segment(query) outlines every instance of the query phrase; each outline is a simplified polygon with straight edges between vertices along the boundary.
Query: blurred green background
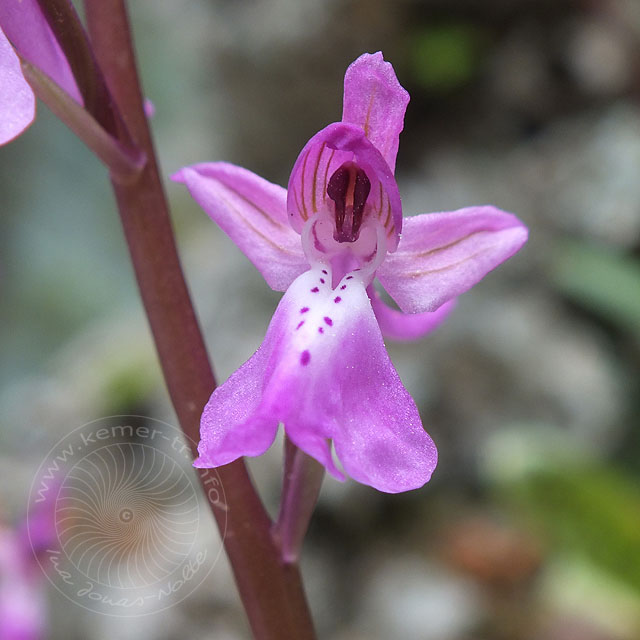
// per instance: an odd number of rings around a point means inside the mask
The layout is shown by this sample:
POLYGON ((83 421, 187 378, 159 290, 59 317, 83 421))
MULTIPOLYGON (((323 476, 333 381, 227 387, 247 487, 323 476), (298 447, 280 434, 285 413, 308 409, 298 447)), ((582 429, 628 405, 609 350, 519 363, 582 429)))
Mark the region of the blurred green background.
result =
MULTIPOLYGON (((396 169, 406 215, 490 203, 517 214, 530 227, 531 239, 523 251, 463 297, 451 319, 433 335, 415 344, 389 344, 391 356, 440 451, 440 464, 429 486, 407 495, 386 496, 359 485, 327 479, 305 549, 304 572, 321 637, 336 639, 517 640, 634 640, 640 637, 640 4, 635 0, 263 0, 132 0, 131 11, 145 92, 157 108, 152 123, 164 176, 187 164, 210 160, 233 161, 283 185, 298 153, 310 135, 341 116, 342 77, 348 64, 363 52, 382 50, 411 96, 396 169)), ((35 469, 54 442, 73 428, 105 415, 137 413, 175 422, 149 338, 105 170, 41 104, 37 121, 25 135, 0 150, 1 227, 0 232, 0 518, 9 524, 21 518, 35 469)), ((167 182, 180 251, 219 381, 227 378, 259 345, 279 297, 179 185, 167 182)), ((52 638, 243 638, 248 633, 227 568, 223 561, 197 593, 162 614, 136 622, 89 614, 49 589, 52 638)), ((269 506, 278 504, 280 450, 276 447, 252 466, 269 506)))

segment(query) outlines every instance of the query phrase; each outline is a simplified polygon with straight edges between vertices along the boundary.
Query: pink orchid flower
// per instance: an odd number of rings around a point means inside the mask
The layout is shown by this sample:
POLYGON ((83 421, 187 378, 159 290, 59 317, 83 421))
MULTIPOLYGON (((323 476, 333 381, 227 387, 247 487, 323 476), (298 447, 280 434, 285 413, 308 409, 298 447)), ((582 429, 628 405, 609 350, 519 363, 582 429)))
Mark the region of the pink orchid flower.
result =
POLYGON ((416 406, 388 357, 380 330, 395 338, 416 338, 435 328, 447 315, 457 297, 521 248, 527 238, 527 230, 515 216, 488 205, 407 218, 403 223, 400 197, 394 175, 398 143, 409 95, 398 82, 392 66, 379 53, 361 55, 346 71, 342 122, 330 124, 310 139, 294 164, 287 191, 242 168, 225 163, 200 164, 181 169, 172 179, 185 183, 194 198, 258 268, 271 288, 286 291, 271 321, 264 342, 254 355, 214 392, 203 412, 197 467, 217 467, 243 456, 261 456, 274 440, 280 422, 293 444, 323 464, 337 479, 345 479, 332 458, 331 442, 344 471, 355 480, 390 494, 417 488, 428 482, 438 460, 435 445, 423 428, 416 406), (388 308, 371 287, 375 275, 401 310, 388 308))
POLYGON ((67 60, 53 34, 36 0, 1 0, 0 8, 0 145, 9 142, 19 135, 33 122, 36 113, 34 92, 23 76, 17 51, 24 59, 40 69, 81 105, 82 99, 67 60))
POLYGON ((46 605, 44 595, 43 576, 39 568, 34 565, 31 549, 26 550, 18 534, 10 529, 0 526, 0 640, 38 640, 45 636, 46 605))
POLYGON ((19 526, 14 529, 0 525, 0 640, 39 640, 46 637, 47 617, 43 567, 47 565, 38 559, 38 555, 44 560, 47 552, 58 549, 59 545, 56 529, 55 507, 60 486, 51 486, 44 501, 35 501, 19 526))

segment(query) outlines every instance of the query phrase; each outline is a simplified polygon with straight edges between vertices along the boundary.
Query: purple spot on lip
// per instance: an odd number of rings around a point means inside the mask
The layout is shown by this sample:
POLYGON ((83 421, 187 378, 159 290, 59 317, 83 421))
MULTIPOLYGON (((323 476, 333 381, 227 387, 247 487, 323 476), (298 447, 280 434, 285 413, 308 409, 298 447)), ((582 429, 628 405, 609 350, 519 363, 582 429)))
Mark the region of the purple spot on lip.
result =
POLYGON ((324 318, 325 323, 329 326, 332 326, 333 324, 333 322, 331 318, 326 316, 324 318))
POLYGON ((307 366, 310 361, 310 353, 307 349, 301 353, 300 360, 300 362, 302 366, 307 366))
POLYGON ((318 332, 322 334, 323 332, 324 334, 324 329, 323 327, 319 327, 318 330, 318 332))
POLYGON ((339 303, 341 301, 341 297, 339 296, 338 296, 334 299, 334 303, 339 303))
POLYGON ((319 292, 319 288, 317 287, 315 287, 310 290, 312 291, 310 292, 315 293, 319 292))
POLYGON ((323 284, 325 284, 325 280, 322 278, 320 278, 320 282, 323 284))
POLYGON ((347 287, 346 283, 344 286, 343 284, 340 288, 341 290, 345 290, 347 287))
POLYGON ((309 307, 304 307, 300 309, 300 313, 303 314, 308 312, 309 311, 309 307))
POLYGON ((300 321, 296 328, 296 330, 297 330, 303 326, 305 322, 304 320, 302 321, 300 321))

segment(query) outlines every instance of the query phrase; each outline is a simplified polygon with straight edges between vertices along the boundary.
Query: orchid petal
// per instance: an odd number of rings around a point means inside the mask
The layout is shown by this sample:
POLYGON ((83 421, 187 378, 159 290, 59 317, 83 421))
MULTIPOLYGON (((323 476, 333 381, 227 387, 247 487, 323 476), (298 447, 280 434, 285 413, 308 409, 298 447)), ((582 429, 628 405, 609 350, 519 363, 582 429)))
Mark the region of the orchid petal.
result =
POLYGON ((344 123, 332 123, 311 138, 300 153, 295 163, 289 180, 287 198, 287 207, 292 227, 301 234, 305 221, 321 210, 332 207, 327 195, 328 178, 345 162, 353 160, 365 171, 371 184, 371 190, 367 202, 370 207, 370 214, 376 217, 386 229, 389 240, 388 249, 393 252, 397 246, 399 236, 402 226, 402 210, 398 187, 392 172, 384 158, 366 136, 360 127, 344 123))
POLYGON ((445 303, 433 312, 426 312, 411 314, 407 314, 388 306, 373 287, 369 287, 369 293, 374 311, 381 331, 384 337, 399 341, 415 340, 423 337, 437 328, 445 321, 456 306, 456 300, 451 300, 445 303))
POLYGON ((367 137, 381 153, 392 171, 394 171, 399 141, 399 137, 404 125, 404 117, 409 98, 408 92, 399 84, 392 65, 384 60, 381 51, 374 54, 363 54, 348 67, 344 78, 343 122, 355 124, 363 129, 367 137))
POLYGON ((82 105, 83 101, 69 64, 61 48, 51 30, 40 8, 37 0, 1 0, 0 5, 0 26, 18 53, 29 62, 45 73, 77 102, 82 105))
POLYGON ((345 277, 336 289, 332 289, 330 275, 317 267, 297 278, 286 293, 276 311, 264 342, 258 352, 226 383, 214 392, 203 416, 199 466, 229 463, 231 455, 259 455, 272 438, 277 422, 284 423, 286 433, 297 446, 326 466, 329 473, 342 478, 331 458, 329 441, 333 440, 337 455, 347 473, 355 479, 383 491, 394 493, 420 487, 429 480, 437 459, 435 446, 422 427, 416 405, 402 384, 388 356, 363 282, 353 275, 345 277), (262 389, 262 400, 256 400, 262 389))
POLYGON ((30 86, 24 79, 21 69, 20 61, 0 28, 0 85, 3 89, 0 93, 0 145, 10 141, 22 133, 33 121, 35 117, 35 96, 30 86))
POLYGON ((451 212, 425 214, 405 219, 405 229, 397 251, 389 256, 376 272, 380 282, 405 313, 434 311, 447 301, 460 295, 482 279, 485 275, 518 251, 527 240, 529 230, 514 216, 491 206, 479 206, 466 208, 451 212))
POLYGON ((203 412, 200 431, 201 438, 198 448, 199 456, 193 464, 199 468, 208 468, 223 465, 243 456, 257 456, 263 454, 272 444, 277 432, 278 420, 266 418, 256 413, 261 397, 270 356, 270 336, 279 329, 274 319, 265 339, 264 345, 222 385, 215 389, 203 412))
POLYGON ((286 191, 281 187, 271 183, 245 169, 227 163, 219 162, 199 164, 184 168, 172 176, 173 181, 185 183, 191 194, 209 216, 213 219, 260 271, 271 288, 278 291, 284 291, 296 277, 309 268, 301 246, 300 238, 288 224, 286 209, 286 191))

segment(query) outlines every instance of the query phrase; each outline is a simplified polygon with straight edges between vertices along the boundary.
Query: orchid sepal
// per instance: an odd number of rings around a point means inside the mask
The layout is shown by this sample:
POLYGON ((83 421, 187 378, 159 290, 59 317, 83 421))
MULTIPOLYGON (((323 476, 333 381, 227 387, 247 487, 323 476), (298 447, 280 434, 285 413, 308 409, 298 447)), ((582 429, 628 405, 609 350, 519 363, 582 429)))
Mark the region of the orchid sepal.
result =
POLYGON ((358 125, 362 129, 367 137, 383 156, 392 172, 394 171, 399 142, 399 137, 404 125, 404 116, 409 100, 409 94, 399 83, 392 65, 385 61, 381 52, 370 54, 363 54, 348 67, 345 73, 342 122, 358 125))
POLYGON ((205 211, 237 245, 262 274, 271 288, 278 291, 285 291, 294 279, 310 267, 303 253, 299 235, 289 226, 286 210, 286 189, 269 182, 247 170, 228 163, 218 162, 199 164, 184 168, 172 175, 172 180, 185 184, 193 197, 205 211))
POLYGON ((377 272, 377 276, 385 289, 405 313, 433 312, 446 302, 459 296, 480 281, 484 276, 518 251, 527 242, 528 230, 516 216, 491 206, 477 206, 449 212, 425 214, 406 218, 404 231, 397 252, 389 255, 377 272))

